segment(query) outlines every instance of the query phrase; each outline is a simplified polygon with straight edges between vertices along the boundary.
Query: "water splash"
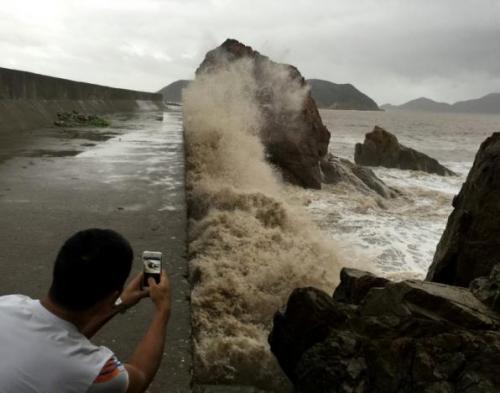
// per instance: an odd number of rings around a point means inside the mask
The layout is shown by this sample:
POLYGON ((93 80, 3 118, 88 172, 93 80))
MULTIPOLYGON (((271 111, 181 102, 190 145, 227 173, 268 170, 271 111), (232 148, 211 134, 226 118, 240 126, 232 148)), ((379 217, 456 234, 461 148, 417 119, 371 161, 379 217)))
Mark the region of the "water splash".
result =
MULTIPOLYGON (((294 203, 272 167, 265 160, 264 148, 259 138, 259 131, 263 125, 264 117, 255 97, 257 91, 251 61, 242 60, 228 64, 217 72, 199 76, 184 92, 184 120, 186 140, 188 201, 190 218, 189 235, 189 255, 192 284, 192 307, 195 353, 195 380, 204 383, 224 383, 247 384, 278 391, 286 389, 288 384, 269 349, 267 339, 274 312, 284 304, 289 294, 295 287, 311 285, 331 292, 337 281, 340 264, 334 251, 335 247, 312 222, 303 208, 294 203)), ((282 91, 283 105, 299 102, 304 90, 290 88, 282 91)), ((268 71, 266 85, 279 84, 281 76, 268 71)))

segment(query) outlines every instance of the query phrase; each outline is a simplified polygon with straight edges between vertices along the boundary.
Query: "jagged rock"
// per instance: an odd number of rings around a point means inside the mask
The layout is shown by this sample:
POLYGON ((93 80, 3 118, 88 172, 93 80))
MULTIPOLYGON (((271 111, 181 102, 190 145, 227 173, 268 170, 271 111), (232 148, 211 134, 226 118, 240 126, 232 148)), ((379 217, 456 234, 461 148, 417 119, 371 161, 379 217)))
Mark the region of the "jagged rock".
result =
POLYGON ((425 281, 410 280, 388 284, 383 288, 376 288, 368 292, 361 305, 361 313, 366 316, 374 316, 386 314, 394 315, 403 318, 409 317, 416 318, 423 318, 439 322, 451 323, 469 329, 497 329, 500 325, 500 315, 493 312, 483 304, 468 290, 463 288, 425 281))
POLYGON ((495 133, 482 143, 480 147, 466 181, 453 201, 454 210, 449 217, 446 228, 439 243, 426 279, 432 281, 467 287, 473 279, 489 275, 493 267, 500 262, 500 133, 495 133))
POLYGON ((381 279, 368 273, 349 269, 342 272, 342 282, 335 296, 338 301, 316 288, 297 288, 291 295, 284 313, 279 312, 275 315, 273 329, 269 337, 271 349, 299 393, 348 392, 367 393, 500 392, 500 315, 484 305, 466 289, 428 282, 412 280, 396 283, 381 279))
POLYGON ((334 292, 333 297, 335 301, 359 305, 362 299, 363 300, 370 289, 378 287, 380 288, 385 287, 386 284, 390 282, 389 280, 375 275, 374 274, 356 269, 348 268, 342 268, 340 275, 340 282, 334 292))
POLYGON ((232 39, 228 39, 222 45, 208 53, 196 72, 197 78, 201 75, 213 72, 225 67, 231 62, 246 58, 251 61, 252 72, 257 86, 256 99, 262 112, 264 122, 260 134, 270 160, 280 168, 288 181, 309 188, 321 188, 321 181, 320 160, 327 154, 330 133, 324 125, 304 79, 298 70, 290 65, 275 63, 250 47, 232 39), (287 92, 300 98, 299 105, 283 105, 283 100, 287 92))
POLYGON ((390 168, 396 168, 423 171, 440 175, 455 175, 452 171, 444 167, 436 160, 420 152, 402 145, 398 141, 395 135, 388 132, 381 127, 375 126, 373 131, 365 135, 365 140, 363 144, 359 143, 355 144, 355 161, 357 165, 374 166, 382 166, 390 168))
POLYGON ((495 311, 500 313, 500 264, 497 264, 491 271, 489 277, 482 277, 474 279, 471 283, 469 288, 476 297, 495 311))
POLYGON ((343 323, 347 317, 346 311, 341 307, 333 307, 331 297, 323 291, 310 287, 295 289, 289 297, 285 314, 277 312, 274 317, 273 328, 269 337, 269 341, 272 351, 277 358, 283 370, 293 383, 297 382, 295 371, 296 366, 305 351, 317 343, 324 341, 328 335, 333 325, 343 323), (302 319, 298 316, 306 317, 302 319))
POLYGON ((385 198, 393 198, 400 194, 398 191, 388 186, 380 179, 379 179, 371 169, 357 165, 345 159, 334 156, 329 152, 321 161, 321 168, 323 175, 323 182, 327 184, 336 184, 340 182, 345 182, 351 184, 359 191, 365 193, 370 193, 373 191, 385 198))

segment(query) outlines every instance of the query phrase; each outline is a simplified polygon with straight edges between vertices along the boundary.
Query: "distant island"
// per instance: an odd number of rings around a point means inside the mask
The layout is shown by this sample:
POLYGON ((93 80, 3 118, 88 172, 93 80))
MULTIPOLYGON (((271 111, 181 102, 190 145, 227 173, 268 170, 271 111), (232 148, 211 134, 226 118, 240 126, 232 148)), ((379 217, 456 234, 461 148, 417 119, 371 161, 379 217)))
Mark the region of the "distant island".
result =
POLYGON ((157 92, 163 95, 163 100, 167 102, 178 103, 182 103, 182 90, 190 84, 191 80, 178 80, 164 87, 157 92))
POLYGON ((376 111, 380 110, 376 102, 351 84, 338 84, 328 81, 316 79, 308 79, 307 81, 311 88, 311 94, 319 108, 328 109, 364 110, 369 110, 376 111))
MULTIPOLYGON (((380 110, 375 101, 360 91, 351 84, 338 84, 328 81, 316 79, 308 79, 307 82, 311 88, 311 93, 318 107, 324 109, 366 110, 371 111, 376 111, 380 110)), ((161 89, 157 92, 163 95, 164 101, 175 103, 182 103, 182 91, 192 80, 178 80, 161 89)))
POLYGON ((442 112, 465 113, 500 114, 500 93, 491 93, 480 98, 456 102, 457 103, 451 104, 441 102, 437 102, 431 99, 423 97, 413 100, 401 105, 396 105, 386 104, 381 106, 381 108, 388 111, 393 110, 421 111, 430 112, 442 112))

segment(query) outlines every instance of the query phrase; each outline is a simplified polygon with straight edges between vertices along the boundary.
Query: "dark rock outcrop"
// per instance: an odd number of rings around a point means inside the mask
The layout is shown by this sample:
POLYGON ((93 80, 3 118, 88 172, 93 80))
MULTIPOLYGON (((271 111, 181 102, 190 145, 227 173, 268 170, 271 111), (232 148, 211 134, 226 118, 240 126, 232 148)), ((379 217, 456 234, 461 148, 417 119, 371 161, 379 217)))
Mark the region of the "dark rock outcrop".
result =
POLYGON ((445 176, 446 175, 455 175, 453 172, 443 166, 436 160, 420 152, 402 145, 398 141, 395 135, 388 132, 381 127, 375 126, 373 131, 365 135, 365 140, 363 144, 359 143, 355 144, 355 160, 356 164, 368 166, 382 166, 390 168, 396 168, 414 170, 418 170, 445 176))
POLYGON ((285 312, 275 314, 273 329, 269 337, 271 349, 298 392, 310 393, 337 392, 377 393, 484 392, 492 393, 500 391, 500 316, 479 301, 466 289, 423 281, 410 280, 397 283, 378 278, 368 273, 352 270, 343 270, 342 280, 333 297, 315 288, 297 288, 290 296, 285 312))
POLYGON ((368 194, 374 192, 385 198, 392 198, 399 195, 398 191, 386 185, 382 180, 377 177, 373 171, 368 168, 357 165, 345 159, 334 156, 329 153, 321 161, 321 167, 323 175, 323 182, 327 184, 336 184, 340 182, 344 182, 352 185, 357 190, 363 193, 368 194))
POLYGON ((437 247, 432 264, 427 275, 427 280, 467 287, 473 279, 489 275, 493 267, 500 262, 500 133, 495 133, 482 143, 467 178, 460 191, 453 201, 454 210, 449 217, 446 228, 437 247))
POLYGON ((330 133, 323 123, 315 103, 300 72, 294 66, 276 63, 249 47, 233 39, 228 39, 219 47, 207 53, 205 59, 196 71, 196 77, 222 69, 232 62, 242 59, 249 59, 251 63, 251 68, 257 87, 256 99, 263 115, 264 121, 260 134, 270 160, 281 169, 286 179, 295 184, 310 188, 321 188, 321 179, 320 160, 327 154, 330 133), (291 89, 295 88, 302 101, 300 108, 290 108, 282 103, 284 93, 291 89), (274 78, 277 74, 281 78, 274 78))
POLYGON ((500 313, 500 264, 497 264, 491 271, 489 277, 481 277, 474 279, 471 283, 469 288, 474 295, 485 304, 491 308, 495 311, 500 313))
POLYGON ((333 299, 339 302, 359 305, 371 288, 384 288, 390 281, 382 277, 380 277, 368 272, 350 268, 343 268, 341 271, 341 284, 334 290, 333 299))
POLYGON ((316 103, 319 108, 332 109, 357 110, 363 110, 376 111, 380 110, 375 101, 365 94, 360 91, 351 84, 338 84, 328 81, 316 79, 310 79, 306 81, 311 87, 311 94, 316 103))

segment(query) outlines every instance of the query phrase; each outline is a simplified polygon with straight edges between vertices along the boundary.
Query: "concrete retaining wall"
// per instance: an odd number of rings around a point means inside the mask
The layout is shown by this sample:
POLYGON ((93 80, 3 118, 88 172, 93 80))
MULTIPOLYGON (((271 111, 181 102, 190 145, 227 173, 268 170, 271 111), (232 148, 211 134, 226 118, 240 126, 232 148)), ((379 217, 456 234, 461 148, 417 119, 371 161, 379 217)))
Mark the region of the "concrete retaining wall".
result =
POLYGON ((0 68, 0 132, 7 130, 14 131, 51 126, 56 118, 57 112, 74 110, 85 113, 100 114, 150 109, 159 109, 163 106, 161 94, 143 92, 109 87, 74 81, 10 69, 0 68))

